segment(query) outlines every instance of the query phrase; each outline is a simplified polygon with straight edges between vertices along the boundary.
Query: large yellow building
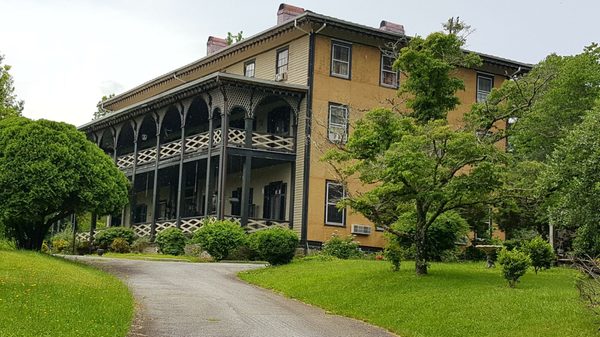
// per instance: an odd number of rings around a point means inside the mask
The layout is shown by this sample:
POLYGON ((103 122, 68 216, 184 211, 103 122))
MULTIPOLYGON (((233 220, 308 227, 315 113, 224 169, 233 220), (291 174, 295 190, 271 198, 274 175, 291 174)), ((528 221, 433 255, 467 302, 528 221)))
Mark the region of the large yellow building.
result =
MULTIPOLYGON (((351 129, 351 122, 373 107, 383 107, 392 105, 402 76, 391 69, 392 60, 387 52, 391 43, 402 44, 406 37, 402 25, 383 21, 378 29, 314 13, 284 3, 278 9, 276 26, 228 46, 223 39, 209 37, 207 45, 207 56, 107 100, 101 106, 108 114, 79 128, 111 156, 132 182, 131 201, 122 213, 111 216, 111 223, 131 226, 138 234, 153 236, 159 231, 174 225, 190 233, 201 226, 205 217, 232 218, 251 231, 272 226, 288 226, 298 232, 304 245, 318 246, 334 233, 355 235, 363 247, 383 247, 383 234, 363 217, 348 210, 338 210, 334 204, 346 193, 329 166, 319 160, 324 151, 334 143, 343 143, 351 129)), ((530 65, 487 55, 480 54, 484 62, 480 69, 459 69, 459 75, 465 82, 466 90, 458 92, 462 105, 448 116, 450 123, 460 124, 463 113, 478 99, 484 99, 489 91, 519 69, 528 70, 530 65)))

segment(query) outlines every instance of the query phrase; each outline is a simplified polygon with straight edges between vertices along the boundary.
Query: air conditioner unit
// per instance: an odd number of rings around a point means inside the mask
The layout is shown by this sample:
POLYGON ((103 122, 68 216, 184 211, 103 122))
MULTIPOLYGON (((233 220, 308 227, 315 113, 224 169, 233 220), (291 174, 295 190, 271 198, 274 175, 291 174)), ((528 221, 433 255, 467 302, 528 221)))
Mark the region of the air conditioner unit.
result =
POLYGON ((363 235, 370 235, 371 233, 371 226, 367 225, 357 224, 352 224, 351 228, 351 232, 352 234, 363 235))
POLYGON ((287 72, 283 72, 285 73, 277 73, 275 76, 275 81, 283 81, 287 80, 287 72))

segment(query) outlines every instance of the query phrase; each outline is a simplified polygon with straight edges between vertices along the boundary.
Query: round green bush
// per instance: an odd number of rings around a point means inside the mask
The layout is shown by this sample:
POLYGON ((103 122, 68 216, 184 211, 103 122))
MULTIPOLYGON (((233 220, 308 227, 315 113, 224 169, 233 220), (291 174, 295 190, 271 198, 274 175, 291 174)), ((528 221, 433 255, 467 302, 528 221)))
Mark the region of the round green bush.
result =
POLYGON ((544 269, 549 269, 555 259, 555 255, 552 246, 547 242, 540 236, 538 236, 533 239, 525 244, 524 250, 529 256, 531 260, 532 265, 536 274, 539 270, 544 269))
POLYGON ((247 242, 247 236, 244 230, 238 223, 228 220, 220 220, 205 224, 195 232, 191 242, 200 244, 202 248, 208 252, 216 261, 220 261, 229 255, 229 253, 247 242))
POLYGON ((113 241, 110 247, 110 251, 117 253, 128 253, 131 251, 130 246, 126 239, 120 237, 116 237, 113 241))
POLYGON ((323 244, 323 254, 330 255, 342 259, 347 259, 356 257, 360 257, 359 244, 354 241, 353 237, 350 235, 344 238, 343 238, 336 234, 334 234, 328 241, 323 244))
POLYGON ((145 249, 149 247, 151 243, 148 237, 140 237, 135 240, 131 246, 131 251, 138 253, 143 253, 145 249))
POLYGON ((498 263, 502 266, 502 270, 504 278, 508 281, 510 287, 514 288, 520 277, 524 275, 529 267, 531 266, 531 260, 529 256, 524 252, 514 249, 510 251, 503 248, 498 257, 498 263))
POLYGON ((109 248, 113 241, 117 238, 124 238, 130 246, 133 243, 136 237, 135 233, 131 228, 119 227, 110 227, 100 231, 95 235, 94 242, 95 246, 99 248, 105 249, 109 248))
POLYGON ((161 253, 165 254, 176 255, 180 255, 184 254, 184 250, 187 240, 181 229, 172 227, 164 230, 157 234, 155 241, 158 246, 161 253))
POLYGON ((299 243, 299 239, 296 233, 292 230, 280 227, 275 227, 254 232, 250 236, 250 247, 257 252, 260 258, 267 261, 272 265, 280 265, 289 263, 293 258, 299 243))

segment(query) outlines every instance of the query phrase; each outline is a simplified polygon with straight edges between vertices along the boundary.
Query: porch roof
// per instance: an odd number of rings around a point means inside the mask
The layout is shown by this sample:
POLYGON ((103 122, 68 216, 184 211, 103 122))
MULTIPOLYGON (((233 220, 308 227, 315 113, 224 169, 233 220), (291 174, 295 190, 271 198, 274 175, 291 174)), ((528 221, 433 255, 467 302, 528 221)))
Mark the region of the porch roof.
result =
POLYGON ((283 93, 303 96, 308 90, 308 86, 247 77, 239 75, 220 72, 216 72, 204 77, 188 82, 169 90, 114 112, 95 120, 89 122, 78 127, 80 131, 93 131, 117 124, 150 111, 156 110, 174 103, 179 100, 188 98, 201 92, 225 85, 232 85, 259 88, 277 93, 283 93))

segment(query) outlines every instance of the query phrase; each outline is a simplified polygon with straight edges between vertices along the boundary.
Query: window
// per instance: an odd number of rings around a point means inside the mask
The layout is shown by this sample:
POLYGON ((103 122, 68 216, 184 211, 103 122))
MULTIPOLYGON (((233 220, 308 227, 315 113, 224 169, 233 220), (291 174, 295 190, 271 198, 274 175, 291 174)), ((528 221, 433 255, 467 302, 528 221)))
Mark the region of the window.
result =
POLYGON ((244 76, 247 77, 254 77, 255 75, 255 62, 256 61, 252 60, 247 62, 244 64, 244 76))
POLYGON ((493 87, 493 77, 486 75, 478 74, 477 77, 477 92, 476 101, 479 102, 484 102, 491 91, 493 87))
POLYGON ((286 48, 278 51, 277 50, 276 63, 276 74, 278 75, 287 73, 288 69, 289 52, 287 48, 286 48))
POLYGON ((333 41, 332 46, 331 75, 348 79, 350 78, 351 60, 351 45, 339 42, 333 41))
POLYGON ((329 107, 328 130, 328 138, 331 142, 336 143, 344 143, 347 141, 348 121, 348 108, 343 105, 330 103, 329 107))
POLYGON ((394 58, 383 54, 381 56, 381 72, 380 85, 393 88, 398 88, 398 83, 399 83, 398 79, 399 75, 398 72, 393 69, 394 58))
POLYGON ((345 226, 345 209, 338 209, 336 205, 339 201, 343 199, 345 195, 345 190, 343 185, 337 182, 327 181, 326 184, 326 201, 325 220, 325 224, 330 225, 341 226, 345 226))

